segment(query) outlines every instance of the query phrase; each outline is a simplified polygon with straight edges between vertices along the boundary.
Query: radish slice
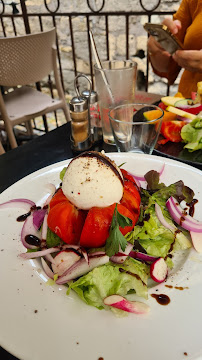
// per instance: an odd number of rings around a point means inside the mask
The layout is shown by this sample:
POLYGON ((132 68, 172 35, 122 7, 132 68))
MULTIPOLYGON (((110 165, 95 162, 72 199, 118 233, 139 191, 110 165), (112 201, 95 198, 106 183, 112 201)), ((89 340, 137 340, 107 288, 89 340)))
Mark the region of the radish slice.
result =
POLYGON ((133 245, 132 244, 128 242, 126 247, 125 250, 126 251, 122 251, 121 247, 119 247, 119 253, 121 253, 125 255, 129 255, 130 251, 133 249, 133 245))
POLYGON ((44 271, 49 278, 54 279, 54 274, 50 268, 47 264, 46 262, 43 258, 42 256, 41 258, 42 266, 44 271))
POLYGON ((87 263, 89 263, 88 253, 87 252, 84 248, 80 248, 80 250, 79 250, 82 254, 87 263))
POLYGON ((168 229, 172 231, 173 232, 177 229, 172 225, 168 223, 164 217, 160 206, 156 203, 155 204, 155 211, 158 219, 163 226, 168 229))
POLYGON ((22 208, 28 211, 29 211, 32 206, 35 206, 35 203, 32 201, 28 199, 23 199, 23 198, 21 199, 14 199, 4 203, 0 204, 0 209, 9 208, 22 208))
POLYGON ((96 252, 95 252, 88 254, 88 257, 100 256, 101 255, 105 255, 107 254, 103 251, 98 251, 96 252))
POLYGON ((150 269, 150 275, 152 279, 156 282, 160 283, 164 281, 166 279, 168 272, 168 268, 166 263, 164 259, 162 258, 160 258, 151 264, 150 269))
POLYGON ((119 252, 110 258, 111 261, 115 263, 123 263, 126 259, 133 248, 133 245, 132 244, 128 242, 124 252, 122 250, 120 246, 119 248, 119 252))
POLYGON ((22 228, 21 235, 21 240, 23 245, 28 249, 34 249, 38 247, 39 246, 32 245, 27 243, 26 240, 26 236, 29 235, 36 236, 40 241, 41 239, 41 233, 37 230, 36 229, 33 224, 33 214, 30 214, 30 215, 25 221, 22 228))
POLYGON ((70 249, 74 249, 80 251, 80 246, 78 245, 72 245, 66 244, 61 246, 61 250, 70 249))
POLYGON ((202 253, 202 233, 192 232, 191 230, 190 234, 193 245, 193 246, 197 252, 202 253))
POLYGON ((187 230, 190 231, 202 233, 202 223, 198 222, 195 220, 190 216, 183 213, 183 209, 179 206, 178 208, 179 203, 172 197, 167 200, 166 205, 170 214, 175 222, 182 227, 187 230), (179 208, 181 209, 179 212, 179 208))
POLYGON ((128 255, 121 253, 119 253, 115 255, 110 257, 110 261, 114 262, 115 263, 121 264, 122 263, 127 259, 128 255))
POLYGON ((59 277, 56 282, 58 284, 64 284, 71 280, 72 280, 81 276, 87 273, 96 267, 103 265, 109 262, 109 257, 105 255, 103 256, 89 258, 89 263, 87 263, 85 259, 81 259, 78 261, 67 270, 63 275, 64 276, 59 277))
POLYGON ((30 259, 44 256, 48 254, 55 253, 53 252, 57 252, 61 249, 60 248, 54 247, 53 248, 49 248, 41 251, 25 253, 18 255, 24 259, 30 259))
POLYGON ((127 312, 138 314, 147 314, 150 309, 148 305, 144 303, 135 301, 130 301, 123 297, 119 295, 113 295, 106 297, 104 300, 104 304, 127 312))
POLYGON ((56 273, 60 276, 75 263, 81 258, 76 252, 69 250, 70 251, 64 250, 55 255, 54 262, 52 265, 53 272, 56 273))
POLYGON ((158 258, 159 260, 159 257, 153 256, 143 253, 135 251, 131 251, 129 255, 130 257, 141 260, 147 262, 153 262, 157 260, 158 258))

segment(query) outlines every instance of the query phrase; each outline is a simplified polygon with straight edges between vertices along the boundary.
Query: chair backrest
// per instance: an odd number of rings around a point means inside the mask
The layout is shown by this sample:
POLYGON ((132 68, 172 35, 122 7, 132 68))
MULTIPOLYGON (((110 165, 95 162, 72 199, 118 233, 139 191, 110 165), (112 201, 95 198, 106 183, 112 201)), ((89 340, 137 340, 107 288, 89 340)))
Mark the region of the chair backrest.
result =
POLYGON ((0 39, 0 85, 5 86, 11 86, 24 85, 34 83, 42 79, 50 73, 53 69, 53 58, 52 49, 55 44, 56 34, 55 28, 50 30, 50 31, 27 35, 0 39))

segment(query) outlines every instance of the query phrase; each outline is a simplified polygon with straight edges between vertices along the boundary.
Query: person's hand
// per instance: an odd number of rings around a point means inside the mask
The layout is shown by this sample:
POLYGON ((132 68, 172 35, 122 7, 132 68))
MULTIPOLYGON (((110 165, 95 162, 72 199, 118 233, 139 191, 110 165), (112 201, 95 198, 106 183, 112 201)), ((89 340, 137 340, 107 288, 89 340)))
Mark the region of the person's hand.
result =
MULTIPOLYGON (((168 52, 156 41, 154 37, 150 36, 147 43, 148 53, 152 64, 155 69, 161 72, 167 72, 171 56, 169 52, 168 52)), ((178 32, 181 28, 181 22, 178 20, 174 20, 167 18, 166 17, 162 23, 162 24, 166 25, 171 32, 173 34, 177 34, 178 32)))
MULTIPOLYGON (((166 57, 170 58, 170 54, 156 41, 154 37, 150 36, 148 40, 148 50, 150 55, 156 54, 160 52, 166 57)), ((181 29, 181 22, 178 20, 173 20, 169 18, 165 18, 162 23, 162 24, 166 25, 171 32, 173 34, 177 34, 179 29, 181 29)))
POLYGON ((164 25, 166 25, 173 35, 176 35, 181 28, 181 22, 178 20, 173 20, 169 18, 165 18, 162 23, 164 25))
POLYGON ((202 50, 177 50, 173 56, 173 59, 177 62, 179 66, 191 72, 197 72, 202 73, 202 50))

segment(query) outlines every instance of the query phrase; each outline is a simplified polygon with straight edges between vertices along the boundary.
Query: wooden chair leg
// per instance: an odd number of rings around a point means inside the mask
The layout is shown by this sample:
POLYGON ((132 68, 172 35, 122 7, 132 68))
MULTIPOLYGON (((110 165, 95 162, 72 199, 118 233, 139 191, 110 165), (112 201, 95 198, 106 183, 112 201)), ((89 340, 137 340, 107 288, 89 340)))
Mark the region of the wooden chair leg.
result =
POLYGON ((1 156, 4 152, 5 154, 5 151, 1 142, 0 140, 0 154, 1 156))
POLYGON ((7 133, 9 142, 12 149, 18 147, 16 139, 14 134, 13 129, 10 123, 11 122, 5 122, 5 129, 7 133))
POLYGON ((33 130, 31 120, 29 120, 25 122, 25 125, 27 130, 27 134, 29 135, 33 135, 33 130))

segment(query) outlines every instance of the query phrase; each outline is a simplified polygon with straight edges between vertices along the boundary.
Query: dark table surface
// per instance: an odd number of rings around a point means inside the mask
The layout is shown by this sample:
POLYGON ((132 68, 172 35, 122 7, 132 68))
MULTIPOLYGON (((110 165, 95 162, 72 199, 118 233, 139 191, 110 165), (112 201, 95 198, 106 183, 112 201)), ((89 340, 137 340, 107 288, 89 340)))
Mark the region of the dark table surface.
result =
MULTIPOLYGON (((60 161, 74 157, 76 154, 72 152, 70 141, 70 122, 46 134, 32 140, 26 144, 8 152, 0 156, 0 193, 20 179, 31 173, 44 167, 60 161)), ((104 143, 99 144, 92 149, 99 151, 103 149, 107 152, 115 152, 116 150, 115 146, 109 146, 104 143)), ((2 348, 0 348, 0 359, 3 360, 18 360, 2 348)), ((202 164, 196 164, 196 167, 202 170, 202 164)), ((153 152, 157 155, 164 155, 158 152, 153 152)))

